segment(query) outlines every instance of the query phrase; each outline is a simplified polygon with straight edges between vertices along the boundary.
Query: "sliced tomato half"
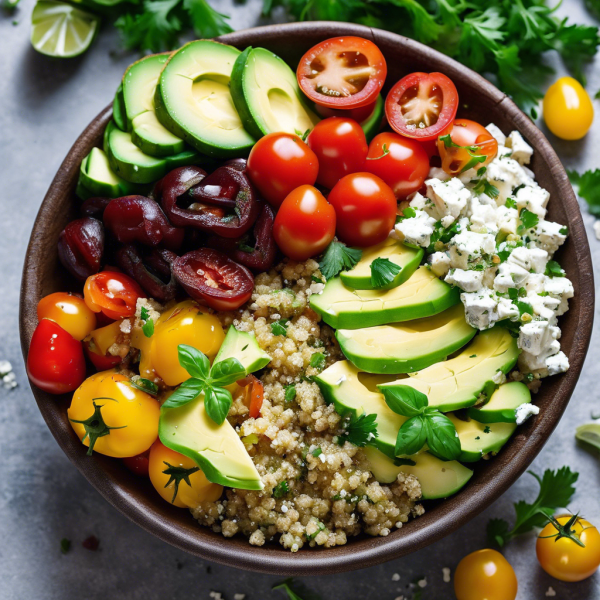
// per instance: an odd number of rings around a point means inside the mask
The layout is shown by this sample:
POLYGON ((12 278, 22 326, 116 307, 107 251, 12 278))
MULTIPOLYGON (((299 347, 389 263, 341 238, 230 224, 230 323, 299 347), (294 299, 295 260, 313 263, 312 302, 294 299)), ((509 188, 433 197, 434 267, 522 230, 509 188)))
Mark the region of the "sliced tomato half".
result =
POLYGON ((387 67, 385 59, 378 47, 372 42, 362 38, 349 36, 328 39, 310 49, 301 59, 297 71, 297 77, 300 88, 315 104, 337 109, 350 109, 365 106, 375 101, 383 86, 387 73, 387 67))
POLYGON ((458 106, 458 93, 454 84, 447 76, 441 73, 426 73, 416 72, 406 76, 396 83, 390 91, 386 99, 385 111, 390 126, 399 134, 422 141, 432 140, 448 132, 456 115, 458 106))

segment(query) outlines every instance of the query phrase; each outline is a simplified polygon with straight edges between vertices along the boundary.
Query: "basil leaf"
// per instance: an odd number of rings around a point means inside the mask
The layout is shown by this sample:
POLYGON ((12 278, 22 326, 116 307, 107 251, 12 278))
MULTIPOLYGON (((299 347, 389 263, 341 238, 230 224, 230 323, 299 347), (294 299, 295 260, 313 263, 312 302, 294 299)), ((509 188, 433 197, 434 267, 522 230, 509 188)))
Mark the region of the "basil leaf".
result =
POLYGON ((425 413, 424 417, 428 423, 428 429, 427 442, 430 452, 442 460, 454 460, 458 458, 461 452, 461 444, 454 425, 450 419, 438 411, 425 413))
POLYGON ((205 408, 208 415, 216 424, 222 424, 227 416, 232 403, 232 397, 230 392, 224 388, 216 387, 207 387, 205 391, 205 408))
POLYGON ((231 357, 213 364, 213 365, 210 371, 210 377, 211 385, 223 387, 235 382, 246 377, 246 370, 237 358, 231 357))
POLYGON ((210 368, 210 362, 206 355, 194 347, 188 345, 180 344, 178 347, 178 357, 180 365, 193 377, 203 380, 208 379, 210 368))
POLYGON ((403 416, 412 417, 421 414, 423 409, 428 406, 428 399, 426 395, 410 386, 400 385, 381 389, 387 404, 392 411, 403 416))
POLYGON ((162 407, 169 408, 180 407, 196 399, 204 390, 205 386, 204 382, 194 378, 192 378, 183 382, 168 398, 163 404, 162 407))
POLYGON ((387 258, 378 257, 370 264, 371 274, 371 283, 374 289, 381 288, 391 283, 401 270, 401 267, 387 258))
POLYGON ((407 420, 400 428, 397 438, 394 455, 399 456, 406 456, 415 454, 422 449, 426 442, 428 437, 428 431, 427 422, 422 415, 417 415, 407 420))

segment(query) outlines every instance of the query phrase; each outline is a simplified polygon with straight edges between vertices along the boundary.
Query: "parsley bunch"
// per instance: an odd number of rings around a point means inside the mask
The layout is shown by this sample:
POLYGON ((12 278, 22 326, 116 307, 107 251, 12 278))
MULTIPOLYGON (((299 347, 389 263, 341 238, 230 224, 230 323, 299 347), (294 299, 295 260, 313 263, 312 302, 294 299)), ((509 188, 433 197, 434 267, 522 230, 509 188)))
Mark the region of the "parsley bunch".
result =
POLYGON ((587 203, 589 212, 596 217, 600 217, 600 169, 593 170, 589 170, 581 174, 573 170, 568 170, 567 172, 570 180, 580 197, 584 199, 587 203))

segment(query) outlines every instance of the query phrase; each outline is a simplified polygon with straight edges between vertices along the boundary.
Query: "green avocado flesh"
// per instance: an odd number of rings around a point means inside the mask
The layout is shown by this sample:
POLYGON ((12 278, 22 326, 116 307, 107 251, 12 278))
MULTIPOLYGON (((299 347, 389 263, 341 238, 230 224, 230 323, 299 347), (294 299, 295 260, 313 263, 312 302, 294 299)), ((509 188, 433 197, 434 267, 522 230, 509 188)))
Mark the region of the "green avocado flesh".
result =
POLYGON ((429 405, 438 408, 442 413, 472 406, 477 402, 481 393, 490 396, 496 387, 493 379, 499 372, 506 373, 516 364, 519 352, 516 341, 505 328, 496 328, 479 333, 474 339, 459 355, 446 361, 435 364, 396 382, 382 384, 378 386, 380 390, 397 386, 410 386, 427 395, 429 405))
POLYGON ((400 271, 392 281, 384 289, 390 289, 398 286, 408 280, 418 267, 423 256, 423 249, 413 249, 392 238, 387 238, 384 242, 364 250, 361 258, 354 268, 348 271, 343 271, 340 275, 342 282, 348 287, 362 290, 373 289, 371 281, 371 264, 377 258, 385 258, 401 267, 400 271))
POLYGON ((113 119, 118 128, 124 131, 127 129, 127 125, 126 116, 125 106, 123 96, 123 87, 121 82, 116 92, 113 102, 113 119))
POLYGON ((248 47, 235 61, 231 77, 231 95, 245 129, 257 139, 272 132, 302 133, 311 128, 320 120, 303 102, 295 73, 282 59, 266 49, 248 47))
POLYGON ((366 139, 368 143, 378 134, 381 128, 384 114, 384 100, 380 94, 377 98, 374 110, 369 117, 362 122, 360 124, 365 134, 366 139))
POLYGON ((105 149, 111 168, 124 179, 132 183, 144 184, 154 182, 161 178, 169 171, 175 167, 198 163, 201 158, 199 154, 192 150, 186 150, 180 153, 167 157, 154 157, 144 153, 134 144, 130 133, 122 131, 116 127, 114 123, 110 122, 105 133, 104 141, 105 149))
POLYGON ((245 129, 234 105, 229 86, 233 65, 241 52, 232 47, 208 40, 200 40, 188 43, 170 57, 160 75, 155 95, 155 107, 158 120, 170 131, 207 155, 225 158, 247 155, 254 143, 254 139, 245 129))
POLYGON ((214 362, 218 362, 231 357, 238 359, 246 370, 246 375, 262 369, 270 363, 271 358, 265 351, 261 349, 252 333, 239 331, 232 325, 229 329, 214 362))
POLYGON ((453 414, 448 414, 448 416, 455 426, 457 432, 461 443, 461 453, 459 460, 463 462, 475 462, 481 459, 483 455, 492 452, 498 452, 509 439, 516 429, 517 425, 513 423, 497 423, 483 424, 471 419, 466 421, 458 418, 453 414))
POLYGON ((238 435, 227 419, 221 425, 217 425, 207 414, 204 405, 204 398, 202 394, 199 398, 181 407, 173 408, 161 408, 159 427, 159 438, 164 445, 194 460, 200 467, 209 481, 233 488, 253 490, 261 490, 263 486, 259 475, 250 457, 238 435))
POLYGON ((338 361, 314 378, 328 404, 333 402, 337 412, 342 415, 350 414, 357 416, 364 414, 376 414, 378 437, 372 442, 377 448, 393 458, 398 431, 401 425, 405 422, 406 418, 393 412, 387 405, 382 394, 377 391, 376 385, 390 380, 382 376, 372 375, 361 372, 348 361, 338 361))
POLYGON ((526 385, 521 382, 510 382, 502 385, 492 394, 489 400, 486 404, 469 408, 467 415, 476 421, 483 423, 516 423, 516 409, 523 404, 527 404, 531 402, 531 394, 526 385))
POLYGON ((381 483, 392 483, 396 480, 399 473, 404 473, 408 475, 414 475, 420 482, 423 499, 438 499, 445 498, 459 491, 469 480, 474 472, 456 461, 443 461, 426 452, 410 456, 415 465, 396 465, 393 460, 383 454, 373 447, 365 447, 364 451, 370 464, 373 475, 381 483))
POLYGON ((335 335, 345 356, 360 370, 372 373, 385 374, 397 374, 415 372, 442 360, 465 345, 474 337, 476 330, 466 323, 462 304, 458 304, 436 315, 402 323, 368 328, 350 330, 340 329, 336 331, 335 335))
POLYGON ((115 173, 110 166, 108 158, 105 152, 101 149, 95 147, 91 151, 89 155, 83 159, 80 169, 79 184, 92 195, 103 197, 115 198, 135 193, 138 189, 136 185, 126 181, 115 173))
POLYGON ((148 155, 161 157, 175 155, 185 150, 185 144, 183 140, 166 129, 157 119, 154 105, 154 97, 158 79, 164 65, 168 61, 169 54, 160 54, 146 57, 136 62, 127 69, 123 78, 123 97, 126 114, 127 128, 131 133, 133 143, 148 155))
POLYGON ((334 328, 355 329, 382 325, 434 315, 459 302, 459 289, 452 287, 440 280, 425 267, 420 267, 404 284, 389 290, 354 290, 344 285, 340 277, 330 278, 321 294, 312 294, 310 301, 311 308, 317 312, 327 324, 334 328))

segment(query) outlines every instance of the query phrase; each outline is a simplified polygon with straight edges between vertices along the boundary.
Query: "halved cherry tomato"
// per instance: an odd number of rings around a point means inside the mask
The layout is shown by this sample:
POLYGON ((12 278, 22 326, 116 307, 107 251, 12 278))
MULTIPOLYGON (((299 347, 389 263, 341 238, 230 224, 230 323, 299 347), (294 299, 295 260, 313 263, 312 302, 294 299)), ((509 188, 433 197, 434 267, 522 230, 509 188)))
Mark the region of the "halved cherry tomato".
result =
POLYGON ((45 318, 49 319, 57 323, 77 340, 81 340, 87 336, 96 326, 96 317, 94 312, 89 309, 82 298, 73 294, 65 292, 56 292, 41 299, 37 307, 37 316, 40 321, 45 318))
POLYGON ((313 185, 317 178, 319 167, 317 156, 299 136, 286 133, 271 133, 258 140, 250 152, 247 165, 247 172, 252 182, 267 201, 275 207, 279 207, 287 195, 297 187, 304 184, 313 185))
POLYGON ((377 244, 385 240, 394 226, 397 210, 397 202, 393 191, 382 179, 370 173, 363 172, 348 175, 340 180, 329 194, 328 199, 335 210, 337 226, 336 230, 339 238, 348 245, 365 247, 377 244))
POLYGON ((52 394, 61 394, 75 390, 85 380, 85 361, 81 343, 54 321, 47 319, 42 319, 35 330, 31 342, 27 359, 27 374, 32 383, 41 389, 52 394))
POLYGON ((489 164, 497 154, 498 144, 496 140, 485 127, 474 121, 466 119, 456 119, 450 133, 451 142, 459 147, 447 144, 447 140, 438 138, 437 145, 442 162, 442 167, 444 171, 452 176, 456 176, 468 168, 478 169, 489 164), (483 162, 475 162, 474 157, 486 156, 483 162))
POLYGON ((458 108, 458 93, 454 84, 447 76, 441 73, 426 73, 416 72, 406 76, 396 83, 390 91, 386 99, 385 111, 390 126, 399 134, 422 141, 432 140, 450 130, 458 108))
POLYGON ((245 403, 249 408, 249 416, 252 418, 259 418, 264 398, 264 387, 262 382, 252 374, 251 374, 242 380, 236 381, 239 386, 244 388, 245 398, 244 396, 245 403))
POLYGON ((365 134, 360 125, 352 119, 337 117, 331 117, 318 122, 307 138, 308 145, 315 153, 318 159, 319 169, 317 180, 318 184, 330 189, 343 177, 348 174, 363 170, 368 150, 365 134))
POLYGON ((482 549, 466 556, 459 562, 454 575, 454 589, 457 600, 515 600, 517 594, 518 584, 514 570, 508 561, 497 551, 490 549, 482 549))
POLYGON ((397 200, 404 200, 411 194, 419 190, 429 173, 429 160, 426 152, 419 142, 390 132, 386 132, 377 135, 370 143, 366 162, 365 170, 379 177, 392 188, 397 200))
POLYGON ((115 356, 108 353, 109 348, 118 342, 123 335, 120 328, 122 320, 118 320, 91 332, 83 341, 84 348, 88 357, 98 371, 102 371, 110 369, 122 362, 123 356, 115 356))
POLYGON ((314 105, 315 111, 324 119, 332 117, 339 117, 352 119, 359 123, 361 123, 371 116, 376 106, 377 102, 376 100, 368 105, 347 109, 337 109, 317 104, 314 105))
POLYGON ((149 477, 149 450, 132 457, 127 457, 122 459, 124 464, 130 471, 139 476, 145 477, 149 477))
POLYGON ((378 47, 371 41, 358 37, 349 36, 328 39, 311 48, 301 59, 297 69, 297 77, 300 88, 313 102, 327 107, 343 109, 356 108, 371 104, 375 101, 383 86, 387 73, 387 67, 385 59, 378 47))
POLYGON ((299 187, 289 194, 282 204, 275 218, 273 233, 276 242, 280 249, 290 258, 297 261, 303 261, 322 252, 334 238, 336 225, 336 214, 334 209, 317 189, 309 185, 299 187))
POLYGON ((125 317, 129 317, 135 315, 137 299, 147 296, 138 284, 132 279, 124 274, 111 271, 104 271, 88 277, 84 286, 84 301, 93 312, 101 312, 110 318, 115 320, 125 317))

